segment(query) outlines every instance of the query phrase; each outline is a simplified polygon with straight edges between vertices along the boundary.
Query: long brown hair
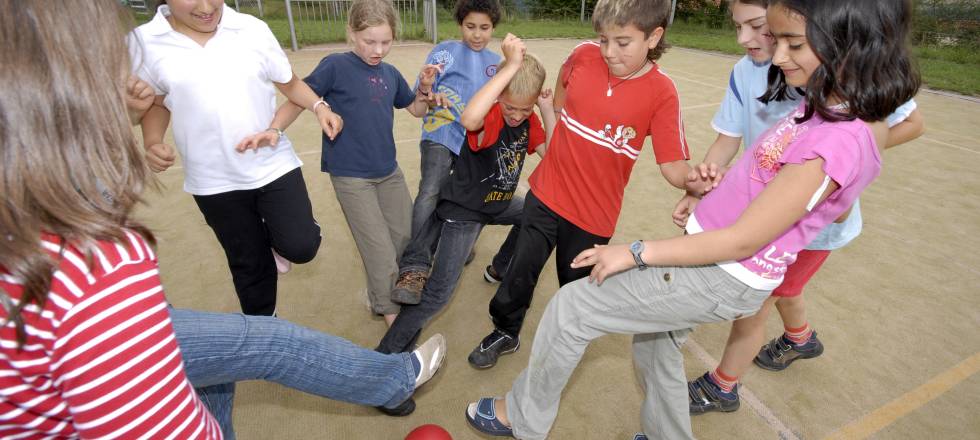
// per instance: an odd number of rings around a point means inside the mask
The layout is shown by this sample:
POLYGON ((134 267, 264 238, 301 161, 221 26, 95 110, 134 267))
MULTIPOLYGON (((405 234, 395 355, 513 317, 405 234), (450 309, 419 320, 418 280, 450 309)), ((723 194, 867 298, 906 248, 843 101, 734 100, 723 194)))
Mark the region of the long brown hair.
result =
POLYGON ((124 83, 129 67, 126 33, 131 29, 129 13, 115 0, 60 1, 56 7, 46 0, 0 0, 0 119, 0 194, 4 195, 0 213, 0 271, 10 274, 24 289, 16 305, 7 292, 0 290, 5 324, 11 321, 16 325, 19 345, 26 340, 21 311, 27 304, 45 305, 52 276, 58 264, 41 246, 41 233, 54 234, 90 255, 95 240, 124 241, 124 228, 134 229, 152 241, 147 231, 129 218, 132 207, 139 201, 149 173, 130 124, 125 104, 124 83))

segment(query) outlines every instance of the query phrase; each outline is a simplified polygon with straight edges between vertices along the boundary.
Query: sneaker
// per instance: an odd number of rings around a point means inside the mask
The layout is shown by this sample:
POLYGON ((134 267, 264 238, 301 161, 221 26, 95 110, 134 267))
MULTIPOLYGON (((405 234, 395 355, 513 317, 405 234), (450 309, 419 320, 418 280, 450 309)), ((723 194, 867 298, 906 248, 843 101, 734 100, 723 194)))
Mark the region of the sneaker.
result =
POLYGON ((447 351, 446 340, 442 334, 436 334, 430 338, 410 354, 418 361, 419 365, 417 372, 415 387, 416 389, 432 378, 439 369, 442 364, 447 351))
POLYGON ((764 369, 772 371, 780 371, 786 368, 793 362, 798 359, 808 359, 820 356, 824 350, 823 344, 817 338, 816 332, 813 332, 807 342, 798 346, 793 343, 783 335, 772 340, 761 348, 760 352, 754 359, 755 364, 764 369))
POLYGON ((494 269, 492 265, 488 265, 485 269, 484 274, 484 278, 486 282, 491 284, 495 284, 499 283, 503 281, 503 276, 494 269))
POLYGON ((292 263, 288 260, 280 255, 273 249, 272 252, 275 262, 278 274, 284 274, 290 271, 292 263))
POLYGON ((469 355, 468 360, 471 365, 477 368, 483 369, 493 367, 496 363, 499 356, 517 351, 520 345, 519 337, 512 336, 501 330, 495 328, 489 335, 484 338, 481 342, 469 355))
POLYGON ((376 408, 383 413, 390 416, 397 417, 402 417, 407 416, 413 413, 416 407, 414 399, 410 397, 405 401, 400 404, 394 408, 387 408, 383 406, 377 406, 376 408))
POLYGON ((712 381, 709 377, 709 373, 705 373, 704 375, 688 383, 690 415, 697 415, 715 411, 722 412, 732 412, 738 410, 740 405, 738 394, 738 387, 737 383, 731 392, 725 392, 712 381))
POLYGON ((427 281, 428 275, 422 271, 406 271, 399 274, 395 287, 391 293, 391 301, 398 303, 412 305, 420 303, 422 291, 427 281))

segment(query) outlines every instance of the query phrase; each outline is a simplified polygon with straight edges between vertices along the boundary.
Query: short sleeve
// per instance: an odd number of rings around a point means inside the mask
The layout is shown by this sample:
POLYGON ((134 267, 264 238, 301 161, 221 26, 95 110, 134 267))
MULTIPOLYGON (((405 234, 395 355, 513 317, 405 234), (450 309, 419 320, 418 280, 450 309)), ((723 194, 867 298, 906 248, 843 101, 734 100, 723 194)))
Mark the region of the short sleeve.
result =
POLYGON ((138 30, 135 30, 128 35, 127 44, 130 55, 132 73, 150 85, 156 95, 166 95, 167 91, 162 85, 158 78, 156 72, 151 69, 146 54, 147 48, 138 30))
POLYGON ((649 131, 652 138, 652 143, 657 163, 661 164, 681 160, 688 160, 690 156, 684 130, 678 94, 672 80, 666 79, 660 84, 664 90, 661 96, 656 98, 658 102, 649 126, 649 131))
POLYGON ((396 89, 393 103, 395 108, 402 109, 410 105, 415 99, 415 93, 401 74, 393 67, 387 65, 393 73, 396 79, 395 80, 398 85, 396 89))
POLYGON ((717 132, 723 135, 733 137, 743 137, 744 127, 747 121, 744 121, 742 116, 744 106, 742 93, 739 89, 735 76, 734 68, 730 75, 729 83, 722 102, 711 122, 712 128, 717 132))
POLYGON ((467 131, 467 144, 472 151, 476 152, 491 146, 496 143, 504 123, 502 114, 500 110, 499 105, 495 104, 484 118, 484 123, 480 130, 472 131, 467 131), (483 139, 480 139, 480 133, 484 133, 483 139))
POLYGON ((911 99, 900 106, 891 114, 886 119, 889 128, 896 126, 907 119, 913 111, 917 109, 917 104, 913 99, 911 99))
POLYGON ((546 141, 546 134, 541 121, 536 114, 532 113, 529 119, 529 142, 527 150, 528 154, 534 153, 537 147, 545 143, 546 141))
POLYGON ((266 23, 256 20, 257 22, 251 30, 259 35, 259 49, 262 53, 263 64, 264 72, 268 80, 278 83, 286 83, 292 79, 293 75, 292 68, 286 55, 278 41, 266 23))
POLYGON ((778 161, 784 164, 801 164, 819 157, 824 160, 823 170, 825 174, 837 183, 842 188, 851 184, 861 162, 861 157, 862 142, 873 142, 869 133, 865 132, 864 136, 869 138, 862 141, 859 134, 852 133, 845 129, 834 127, 830 124, 815 126, 795 140, 778 161))
POLYGON ((324 97, 328 95, 334 84, 335 80, 335 68, 336 61, 329 56, 324 58, 310 74, 303 80, 314 92, 319 97, 324 97))
POLYGON ((563 87, 567 87, 568 82, 571 75, 575 68, 582 60, 584 52, 595 44, 591 42, 584 42, 576 46, 563 63, 561 67, 559 79, 563 87))

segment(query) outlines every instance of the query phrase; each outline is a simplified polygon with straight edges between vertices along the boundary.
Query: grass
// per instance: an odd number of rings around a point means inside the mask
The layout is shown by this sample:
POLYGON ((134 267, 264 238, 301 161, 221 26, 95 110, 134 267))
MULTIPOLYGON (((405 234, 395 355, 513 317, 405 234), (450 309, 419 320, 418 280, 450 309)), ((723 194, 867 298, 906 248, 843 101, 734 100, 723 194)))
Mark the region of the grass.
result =
MULTIPOLYGON (((918 63, 923 82, 930 88, 950 91, 966 95, 980 96, 980 48, 965 46, 913 46, 912 51, 918 63)), ((735 41, 733 29, 712 27, 703 24, 677 21, 671 27, 668 33, 668 42, 677 47, 684 47, 740 55, 744 51, 735 41)), ((499 37, 511 32, 523 38, 593 38, 595 34, 589 21, 582 23, 576 18, 546 20, 504 19, 494 32, 499 37)), ((337 20, 316 24, 308 23, 297 26, 297 41, 300 46, 345 41, 344 22, 337 20)), ((266 6, 264 18, 283 47, 291 47, 288 24, 282 3, 276 2, 266 6)), ((439 9, 437 27, 439 41, 460 38, 459 28, 448 11, 439 9)), ((405 21, 400 39, 407 40, 428 40, 421 22, 414 23, 405 21)), ((149 20, 149 16, 137 14, 136 20, 139 25, 149 20)), ((257 10, 243 7, 243 11, 257 16, 257 10)), ((293 11, 297 15, 303 12, 293 11)))

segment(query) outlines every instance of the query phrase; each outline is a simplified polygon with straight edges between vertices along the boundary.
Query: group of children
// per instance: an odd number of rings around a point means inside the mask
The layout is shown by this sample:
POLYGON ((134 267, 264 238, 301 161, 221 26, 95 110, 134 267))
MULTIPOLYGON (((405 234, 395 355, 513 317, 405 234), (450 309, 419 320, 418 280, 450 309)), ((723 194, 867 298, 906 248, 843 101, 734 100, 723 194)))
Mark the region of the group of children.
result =
MULTIPOLYGON (((598 40, 579 44, 563 63, 553 91, 544 87, 546 70, 518 37, 508 34, 502 42, 503 61, 487 47, 501 14, 496 0, 458 0, 455 13, 463 40, 439 43, 428 56, 413 88, 385 59, 399 24, 390 0, 354 0, 349 13, 348 36, 352 51, 326 56, 307 78, 299 80, 266 24, 213 0, 164 0, 152 21, 134 30, 128 41, 134 75, 126 90, 130 116, 141 123, 147 164, 158 173, 173 165, 177 153, 162 141, 171 119, 175 144, 185 166, 185 183, 226 254, 244 317, 170 310, 189 379, 220 423, 216 431, 200 413, 195 437, 234 436, 228 416, 236 380, 267 379, 322 396, 376 406, 389 415, 407 415, 416 407, 410 393, 436 372, 447 349, 441 335, 415 347, 426 323, 448 304, 484 225, 511 225, 510 232, 483 276, 500 284, 489 306, 493 329, 468 355, 472 367, 489 368, 520 347, 520 333, 541 271, 554 250, 560 291, 548 303, 535 335, 529 364, 504 398, 484 398, 468 406, 465 417, 480 432, 531 439, 548 437, 563 389, 590 340, 611 333, 633 334, 634 356, 646 394, 641 438, 692 438, 689 414, 738 409, 737 381, 752 360, 765 369, 781 370, 797 359, 818 357, 824 348, 806 321, 801 290, 831 252, 855 238, 862 227, 857 197, 881 170, 879 151, 921 135, 923 121, 912 100, 919 84, 904 44, 911 11, 906 0, 853 3, 845 0, 731 0, 731 9, 745 57, 734 66, 724 100, 711 125, 720 133, 701 164, 691 168, 677 89, 657 63, 666 49, 671 3, 666 0, 599 0, 592 15, 598 40), (321 169, 328 174, 364 264, 371 309, 390 326, 374 352, 266 315, 275 315, 277 275, 315 257, 321 240, 297 157, 284 131, 306 109, 313 113, 323 131, 321 169), (672 216, 687 234, 666 240, 638 240, 628 245, 610 245, 633 167, 648 136, 665 181, 685 192, 672 216), (679 350, 694 325, 734 320, 726 352, 719 367, 687 383, 679 350), (414 205, 396 159, 392 129, 395 107, 422 118, 421 181, 414 205), (274 374, 261 367, 279 347, 319 347, 337 364, 312 380, 297 368, 274 374), (235 366, 235 374, 223 373, 211 355, 235 344, 245 328, 269 329, 256 358, 240 358, 231 347, 222 363, 235 366), (397 382, 348 384, 322 377, 339 368, 351 378, 372 373, 344 366, 369 364, 403 372, 397 382), (762 347, 764 323, 772 304, 780 311, 787 332, 762 347), (542 155, 523 197, 516 192, 526 155, 542 155), (864 62, 879 69, 871 75, 858 74, 864 62), (276 88, 288 99, 275 110, 276 88), (743 141, 747 151, 729 168, 743 141)), ((149 235, 127 220, 117 224, 127 234, 70 233, 42 221, 53 247, 69 243, 80 257, 91 251, 84 240, 127 241, 154 266, 149 235)), ((117 176, 96 173, 108 203, 124 204, 124 221, 138 191, 104 184, 117 176)), ((22 328, 1 335, 24 343, 22 328)), ((3 268, 16 268, 4 254, 3 268)))

